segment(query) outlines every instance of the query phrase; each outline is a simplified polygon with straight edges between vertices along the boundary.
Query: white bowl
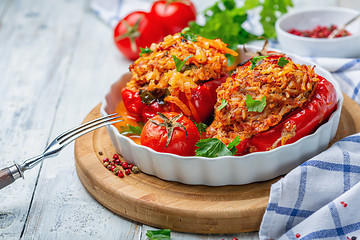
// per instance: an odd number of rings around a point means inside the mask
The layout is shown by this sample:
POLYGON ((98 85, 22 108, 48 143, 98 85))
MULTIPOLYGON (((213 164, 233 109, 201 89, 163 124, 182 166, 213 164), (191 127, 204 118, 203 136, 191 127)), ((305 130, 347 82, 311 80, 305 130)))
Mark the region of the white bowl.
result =
POLYGON ((289 30, 293 28, 300 30, 313 30, 317 25, 326 26, 330 26, 331 24, 335 24, 339 27, 359 13, 357 10, 337 7, 329 7, 327 8, 315 9, 290 12, 279 18, 276 23, 275 27, 278 40, 283 50, 288 53, 294 53, 302 56, 325 57, 352 58, 360 57, 360 18, 351 24, 346 29, 353 35, 332 39, 326 39, 303 37, 288 33, 289 30))
MULTIPOLYGON (((337 83, 329 72, 320 67, 316 67, 315 72, 324 77, 334 85, 337 95, 337 109, 331 116, 328 121, 317 129, 315 133, 307 136, 292 144, 282 146, 267 152, 257 152, 242 156, 230 156, 214 158, 196 157, 184 157, 172 154, 157 152, 147 147, 136 144, 133 140, 120 134, 118 130, 113 126, 108 126, 108 131, 115 148, 127 161, 137 165, 144 172, 158 177, 165 180, 176 181, 187 184, 206 185, 213 186, 246 184, 252 182, 268 180, 288 172, 306 160, 326 149, 329 143, 335 135, 337 130, 343 100, 343 96, 337 83)), ((112 85, 111 89, 102 104, 101 109, 101 114, 104 115, 114 112, 117 104, 121 99, 120 92, 130 78, 132 76, 128 73, 123 75, 121 79, 112 85)), ((289 55, 293 61, 300 64, 315 65, 312 63, 294 55, 289 55)), ((259 50, 258 47, 247 46, 247 49, 251 51, 259 50)), ((241 56, 245 56, 242 52, 241 56)))

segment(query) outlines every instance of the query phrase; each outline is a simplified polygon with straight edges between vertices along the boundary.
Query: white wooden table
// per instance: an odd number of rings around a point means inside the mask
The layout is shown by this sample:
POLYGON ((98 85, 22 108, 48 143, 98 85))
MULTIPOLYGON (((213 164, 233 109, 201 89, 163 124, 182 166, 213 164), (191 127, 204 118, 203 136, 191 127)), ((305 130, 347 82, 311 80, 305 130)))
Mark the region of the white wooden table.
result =
MULTIPOLYGON (((0 150, 0 168, 7 167, 15 161, 19 162, 41 153, 49 141, 58 134, 81 123, 87 114, 100 102, 112 83, 116 81, 122 73, 128 71, 129 62, 119 54, 113 43, 111 29, 96 18, 89 8, 89 3, 85 0, 30 0, 0 0, 0 150)), ((129 220, 115 214, 105 208, 90 196, 77 177, 74 164, 73 143, 55 158, 49 159, 25 174, 25 180, 19 180, 0 191, 0 239, 146 239, 146 231, 153 228, 129 220)), ((231 239, 235 237, 242 239, 258 239, 257 233, 252 233, 225 235, 198 235, 173 232, 172 239, 231 239)))

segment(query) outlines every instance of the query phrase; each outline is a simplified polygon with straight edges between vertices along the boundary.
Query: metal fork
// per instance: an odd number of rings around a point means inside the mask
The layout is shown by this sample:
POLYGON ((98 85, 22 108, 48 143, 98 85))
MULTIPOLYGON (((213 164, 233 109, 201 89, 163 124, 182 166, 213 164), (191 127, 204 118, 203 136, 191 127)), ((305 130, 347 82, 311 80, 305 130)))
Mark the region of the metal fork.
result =
POLYGON ((21 177, 24 178, 24 171, 32 168, 41 162, 46 158, 57 156, 61 150, 74 140, 83 135, 97 129, 124 120, 119 120, 120 116, 114 116, 118 114, 116 113, 105 116, 96 119, 69 130, 61 134, 57 137, 48 145, 43 153, 35 157, 26 160, 20 164, 15 163, 11 166, 0 170, 0 189, 1 189, 10 184, 21 177))

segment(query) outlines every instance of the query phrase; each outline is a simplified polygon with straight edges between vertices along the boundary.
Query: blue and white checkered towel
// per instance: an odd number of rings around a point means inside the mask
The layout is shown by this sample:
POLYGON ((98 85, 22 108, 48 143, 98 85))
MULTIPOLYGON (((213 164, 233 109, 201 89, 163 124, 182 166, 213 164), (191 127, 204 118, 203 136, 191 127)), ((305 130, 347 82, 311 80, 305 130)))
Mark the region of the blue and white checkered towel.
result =
POLYGON ((360 237, 360 138, 360 134, 355 134, 339 141, 326 151, 312 158, 293 170, 271 187, 270 200, 261 225, 260 232, 260 239, 352 239, 352 237, 360 237))
MULTIPOLYGON (((349 239, 360 238, 360 133, 345 138, 333 145, 330 149, 307 161, 289 173, 271 187, 270 200, 262 222, 259 235, 261 239, 349 239)), ((339 83, 343 92, 360 104, 360 59, 318 58, 307 57, 314 63, 330 71, 339 83)), ((129 12, 135 10, 150 10, 151 0, 91 0, 91 7, 97 15, 112 27, 129 12)), ((193 1, 200 8, 206 6, 206 1, 193 1)), ((279 48, 277 42, 272 42, 272 47, 279 48)))

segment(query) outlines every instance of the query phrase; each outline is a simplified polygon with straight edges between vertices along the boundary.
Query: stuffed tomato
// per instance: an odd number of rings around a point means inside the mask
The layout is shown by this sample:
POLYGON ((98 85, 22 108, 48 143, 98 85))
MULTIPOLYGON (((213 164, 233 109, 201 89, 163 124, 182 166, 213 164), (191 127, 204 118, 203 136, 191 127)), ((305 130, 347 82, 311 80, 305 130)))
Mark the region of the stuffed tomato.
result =
POLYGON ((182 112, 183 114, 196 122, 207 122, 212 118, 214 110, 214 106, 217 101, 216 89, 222 84, 229 75, 227 69, 227 59, 225 54, 237 55, 237 53, 227 48, 225 43, 218 39, 214 40, 206 39, 202 37, 193 35, 189 32, 184 32, 180 34, 170 35, 164 38, 164 41, 158 44, 152 44, 149 48, 145 49, 141 55, 129 68, 132 73, 132 77, 130 81, 122 91, 122 98, 128 113, 138 121, 146 121, 154 116, 159 112, 182 112))
POLYGON ((292 143, 303 137, 312 133, 329 118, 336 108, 337 101, 335 89, 332 84, 322 77, 315 74, 313 67, 296 64, 288 57, 284 55, 254 57, 244 65, 237 68, 233 75, 226 80, 217 90, 217 102, 215 106, 215 116, 214 120, 207 130, 207 137, 219 139, 226 144, 230 142, 238 136, 241 141, 237 148, 238 155, 261 151, 267 151, 286 144, 292 143))

